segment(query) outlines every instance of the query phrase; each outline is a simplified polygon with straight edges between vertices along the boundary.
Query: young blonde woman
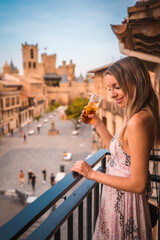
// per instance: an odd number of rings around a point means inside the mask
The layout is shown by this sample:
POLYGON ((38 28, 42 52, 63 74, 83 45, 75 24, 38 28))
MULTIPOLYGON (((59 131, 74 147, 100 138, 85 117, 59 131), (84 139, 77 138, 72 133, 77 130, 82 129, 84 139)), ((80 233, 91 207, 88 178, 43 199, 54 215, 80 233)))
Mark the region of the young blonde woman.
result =
MULTIPOLYGON (((149 159, 150 152, 154 146, 160 142, 160 121, 159 100, 152 86, 149 74, 143 62, 137 58, 133 57, 127 57, 116 62, 107 70, 105 78, 107 86, 110 92, 110 96, 120 108, 124 108, 125 115, 124 120, 124 124, 114 137, 110 134, 101 120, 96 114, 88 116, 92 119, 92 124, 98 132, 111 153, 111 157, 106 167, 106 173, 94 171, 85 161, 77 161, 74 165, 71 170, 79 173, 85 177, 103 184, 103 190, 100 209, 95 229, 93 236, 93 240, 116 240, 131 239, 148 240, 152 239, 152 233, 149 209, 148 204, 148 197, 150 196, 149 159)), ((86 113, 84 109, 82 116, 86 113)))

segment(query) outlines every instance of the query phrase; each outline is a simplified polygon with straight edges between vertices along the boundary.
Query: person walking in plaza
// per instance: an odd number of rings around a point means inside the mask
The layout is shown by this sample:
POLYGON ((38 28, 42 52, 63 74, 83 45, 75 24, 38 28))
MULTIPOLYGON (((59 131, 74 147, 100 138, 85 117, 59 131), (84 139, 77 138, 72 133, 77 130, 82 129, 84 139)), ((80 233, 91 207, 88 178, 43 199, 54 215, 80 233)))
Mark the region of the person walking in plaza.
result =
MULTIPOLYGON (((146 240, 152 240, 152 229, 148 201, 151 191, 149 169, 149 156, 151 151, 156 145, 160 143, 160 117, 159 100, 157 95, 152 86, 148 70, 142 61, 135 57, 126 57, 116 62, 107 69, 105 77, 106 84, 111 97, 119 107, 124 109, 124 122, 122 126, 116 134, 112 136, 96 113, 88 116, 92 119, 91 123, 97 131, 111 153, 111 157, 106 166, 106 173, 99 172, 94 170, 84 161, 77 161, 73 166, 71 170, 77 172, 86 178, 97 182, 103 184, 103 189, 101 201, 101 205, 92 240, 125 240, 137 239, 146 240)), ((85 115, 85 108, 82 114, 82 122, 85 115)))
POLYGON ((26 134, 24 132, 23 139, 24 137, 24 142, 26 142, 26 134))
POLYGON ((50 179, 50 183, 52 187, 55 183, 55 175, 54 177, 53 173, 51 173, 50 179))
POLYGON ((37 179, 34 173, 32 171, 31 183, 33 192, 34 190, 35 192, 35 185, 37 181, 37 179))
POLYGON ((37 131, 39 135, 40 133, 40 126, 37 126, 37 131))
POLYGON ((28 173, 28 184, 31 184, 32 172, 31 168, 30 170, 29 168, 27 175, 28 173))
POLYGON ((24 181, 24 174, 23 170, 20 170, 19 174, 19 178, 20 186, 23 187, 24 181))
POLYGON ((44 167, 42 170, 42 175, 43 179, 42 182, 45 183, 46 183, 46 175, 47 177, 46 169, 44 167))

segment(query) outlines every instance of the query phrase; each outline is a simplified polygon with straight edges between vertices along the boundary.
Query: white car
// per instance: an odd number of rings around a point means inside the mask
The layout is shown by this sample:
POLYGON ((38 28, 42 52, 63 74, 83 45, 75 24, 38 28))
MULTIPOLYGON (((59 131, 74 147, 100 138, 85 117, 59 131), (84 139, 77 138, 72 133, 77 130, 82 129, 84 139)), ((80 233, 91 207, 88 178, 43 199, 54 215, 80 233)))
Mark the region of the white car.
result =
POLYGON ((73 130, 75 131, 72 131, 72 135, 78 135, 78 131, 77 130, 73 130))
POLYGON ((48 121, 48 119, 44 119, 44 123, 47 123, 48 121))
POLYGON ((52 115, 50 115, 49 118, 50 120, 52 117, 52 115))
POLYGON ((33 135, 35 132, 35 130, 33 129, 29 131, 28 134, 29 135, 33 135))
POLYGON ((37 127, 41 128, 42 126, 41 122, 40 124, 37 125, 37 127))

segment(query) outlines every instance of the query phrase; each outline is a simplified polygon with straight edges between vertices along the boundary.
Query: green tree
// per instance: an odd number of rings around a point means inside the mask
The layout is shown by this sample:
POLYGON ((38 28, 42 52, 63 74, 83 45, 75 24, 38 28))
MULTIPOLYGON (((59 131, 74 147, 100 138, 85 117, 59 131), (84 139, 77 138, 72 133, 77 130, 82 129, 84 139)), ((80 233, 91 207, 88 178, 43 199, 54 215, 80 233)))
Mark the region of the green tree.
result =
POLYGON ((51 112, 60 106, 60 104, 55 102, 53 105, 49 105, 48 109, 44 112, 46 113, 50 113, 51 112))
POLYGON ((34 119, 38 121, 40 120, 38 119, 42 118, 42 116, 41 114, 34 117, 34 119))
POLYGON ((80 98, 76 98, 68 107, 65 111, 67 118, 73 122, 75 126, 75 129, 77 129, 77 121, 79 118, 84 108, 88 103, 89 99, 82 97, 78 97, 80 98))

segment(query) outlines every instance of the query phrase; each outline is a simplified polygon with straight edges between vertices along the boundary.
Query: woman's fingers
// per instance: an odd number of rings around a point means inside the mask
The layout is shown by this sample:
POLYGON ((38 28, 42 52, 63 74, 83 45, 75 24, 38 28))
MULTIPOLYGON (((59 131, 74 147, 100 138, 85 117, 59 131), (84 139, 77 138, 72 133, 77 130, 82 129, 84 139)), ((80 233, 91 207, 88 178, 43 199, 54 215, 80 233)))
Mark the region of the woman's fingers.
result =
POLYGON ((71 169, 71 171, 80 173, 80 174, 89 179, 90 177, 90 176, 92 169, 90 165, 83 160, 81 161, 77 161, 73 166, 71 169))

